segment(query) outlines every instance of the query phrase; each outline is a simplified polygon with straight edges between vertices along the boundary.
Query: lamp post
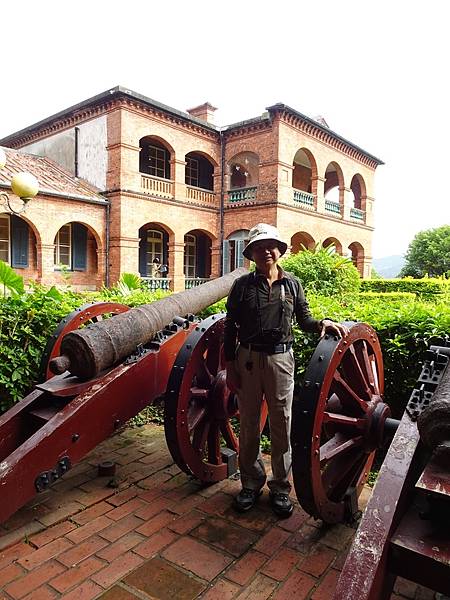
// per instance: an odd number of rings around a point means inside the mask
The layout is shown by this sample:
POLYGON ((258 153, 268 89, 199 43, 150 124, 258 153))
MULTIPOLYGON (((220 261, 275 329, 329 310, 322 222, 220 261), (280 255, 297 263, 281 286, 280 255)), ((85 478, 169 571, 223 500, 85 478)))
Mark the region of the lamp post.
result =
MULTIPOLYGON (((10 183, 12 192, 20 199, 21 205, 17 209, 11 201, 10 195, 6 192, 0 191, 0 198, 3 204, 11 214, 18 215, 22 214, 25 210, 29 201, 36 196, 39 190, 39 186, 37 178, 28 172, 19 172, 13 176, 10 183)), ((6 163, 6 152, 0 147, 0 169, 4 167, 6 163)))

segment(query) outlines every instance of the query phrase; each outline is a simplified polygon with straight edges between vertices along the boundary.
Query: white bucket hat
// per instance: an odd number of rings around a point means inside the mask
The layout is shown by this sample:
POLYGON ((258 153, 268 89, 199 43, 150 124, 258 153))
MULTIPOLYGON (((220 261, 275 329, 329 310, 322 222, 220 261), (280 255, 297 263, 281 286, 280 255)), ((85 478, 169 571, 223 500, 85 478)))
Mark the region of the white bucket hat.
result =
POLYGON ((281 240, 280 235, 276 227, 263 223, 259 223, 249 230, 249 241, 242 254, 249 260, 252 260, 251 249, 252 244, 261 240, 272 240, 276 241, 281 254, 282 255, 287 251, 287 244, 281 240))

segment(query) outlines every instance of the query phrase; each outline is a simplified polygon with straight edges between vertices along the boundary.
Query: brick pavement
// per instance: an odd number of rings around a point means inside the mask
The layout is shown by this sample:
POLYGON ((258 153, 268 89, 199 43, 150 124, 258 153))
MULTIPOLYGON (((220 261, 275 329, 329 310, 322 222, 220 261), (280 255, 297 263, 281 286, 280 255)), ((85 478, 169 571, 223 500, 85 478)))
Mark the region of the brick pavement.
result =
MULTIPOLYGON (((59 598, 86 600, 97 598, 104 600, 166 599, 189 600, 196 598, 207 600, 248 599, 252 600, 331 599, 355 530, 343 525, 327 527, 311 518, 297 506, 289 520, 279 520, 271 513, 267 492, 262 496, 257 507, 247 514, 236 514, 230 507, 232 496, 239 490, 239 482, 232 479, 207 487, 202 487, 182 473, 174 464, 167 449, 162 427, 150 425, 139 429, 128 429, 105 441, 50 489, 20 510, 0 528, 0 600, 39 600, 59 598), (115 479, 97 477, 96 464, 106 459, 115 461, 118 465, 115 479)), ((433 592, 404 580, 398 580, 392 600, 434 598, 433 592)))

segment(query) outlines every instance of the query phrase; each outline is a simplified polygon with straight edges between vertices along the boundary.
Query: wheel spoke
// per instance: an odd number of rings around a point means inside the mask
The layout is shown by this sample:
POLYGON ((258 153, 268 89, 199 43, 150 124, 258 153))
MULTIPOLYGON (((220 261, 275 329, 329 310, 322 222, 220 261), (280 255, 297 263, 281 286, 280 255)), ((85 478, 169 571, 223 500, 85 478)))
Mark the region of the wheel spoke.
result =
POLYGON ((202 419, 204 419, 206 412, 206 407, 198 407, 197 405, 194 409, 193 407, 189 410, 188 419, 188 430, 190 435, 193 430, 197 428, 202 419))
POLYGON ((195 387, 191 387, 190 389, 191 397, 204 399, 206 400, 208 396, 209 390, 210 389, 195 387))
POLYGON ((328 497, 334 495, 334 492, 338 486, 342 486, 343 480, 347 481, 349 474, 351 474, 355 465, 359 464, 361 457, 361 453, 357 447, 355 447, 348 451, 340 453, 327 463, 322 473, 322 482, 325 492, 328 497))
POLYGON ((371 399, 371 391, 367 380, 357 356, 353 345, 351 345, 343 356, 342 363, 342 367, 347 381, 351 381, 359 396, 363 397, 368 401, 371 399))
POLYGON ((339 457, 362 445, 364 437, 360 436, 348 439, 343 434, 337 434, 320 447, 320 464, 321 468, 328 464, 331 460, 339 457))
POLYGON ((207 370, 212 377, 216 376, 218 372, 219 368, 220 358, 220 340, 215 339, 211 340, 210 338, 207 352, 205 361, 207 370))
POLYGON ((333 380, 331 385, 331 389, 333 393, 337 394, 343 406, 351 410, 357 408, 364 413, 367 411, 367 403, 359 396, 355 390, 350 387, 346 380, 344 380, 340 373, 336 371, 333 376, 333 380))
POLYGON ((333 413, 327 411, 324 412, 323 423, 329 423, 341 426, 347 428, 351 427, 362 431, 365 427, 366 423, 365 419, 361 418, 351 417, 345 415, 333 413))
POLYGON ((222 421, 220 425, 220 430, 225 441, 227 447, 233 450, 237 451, 238 447, 238 444, 236 436, 232 428, 231 424, 228 420, 226 421, 222 421))
POLYGON ((206 445, 210 424, 208 420, 205 419, 199 423, 194 431, 192 442, 192 446, 197 452, 203 453, 206 445))
POLYGON ((374 355, 369 356, 367 345, 367 341, 363 340, 362 339, 360 344, 355 345, 355 352, 358 358, 358 361, 364 373, 365 378, 369 385, 370 389, 373 394, 379 394, 378 383, 378 377, 376 377, 376 369, 374 370, 373 366, 377 367, 374 361, 375 358, 374 355))

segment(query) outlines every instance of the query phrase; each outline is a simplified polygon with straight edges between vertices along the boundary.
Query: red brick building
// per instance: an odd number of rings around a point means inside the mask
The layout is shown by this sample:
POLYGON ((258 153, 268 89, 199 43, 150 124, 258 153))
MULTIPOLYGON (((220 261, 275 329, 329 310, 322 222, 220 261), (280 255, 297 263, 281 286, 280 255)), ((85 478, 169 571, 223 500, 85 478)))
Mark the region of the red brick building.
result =
MULTIPOLYGON (((314 120, 283 104, 271 105, 261 116, 225 127, 213 125, 214 107, 207 103, 184 113, 121 87, 116 87, 0 140, 0 145, 51 159, 65 169, 73 184, 82 185, 79 178, 88 181, 98 203, 80 202, 80 208, 69 198, 60 200, 49 210, 40 196, 32 201, 23 216, 35 237, 35 260, 27 269, 45 283, 55 281, 55 265, 62 263, 70 270, 74 268, 54 231, 67 211, 67 224, 71 224, 71 240, 78 235, 78 223, 85 227, 92 260, 86 259, 85 277, 97 285, 101 282, 114 283, 123 272, 136 272, 152 281, 157 261, 168 268, 158 282, 178 290, 232 269, 242 262, 241 250, 251 227, 261 220, 276 225, 294 252, 317 243, 334 244, 340 254, 351 254, 362 276, 370 275, 374 195, 374 171, 381 161, 329 129, 324 120, 314 120), (50 256, 63 260, 51 264, 50 256)), ((66 228, 62 237, 67 247, 68 232, 66 228)))

